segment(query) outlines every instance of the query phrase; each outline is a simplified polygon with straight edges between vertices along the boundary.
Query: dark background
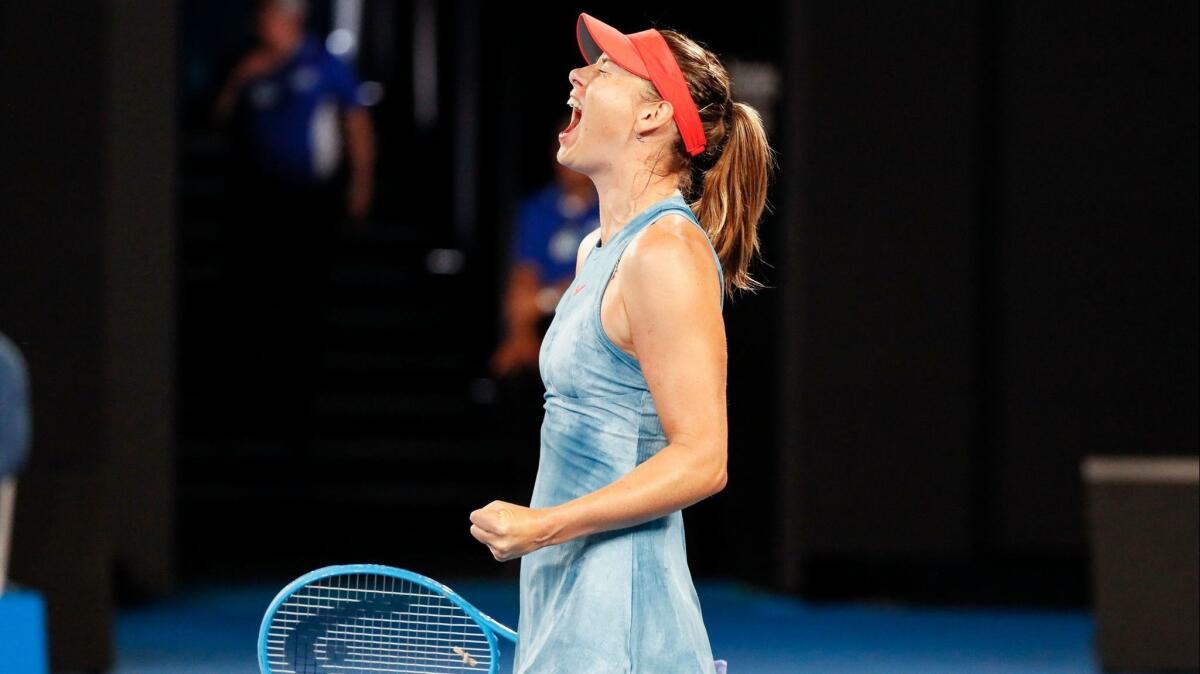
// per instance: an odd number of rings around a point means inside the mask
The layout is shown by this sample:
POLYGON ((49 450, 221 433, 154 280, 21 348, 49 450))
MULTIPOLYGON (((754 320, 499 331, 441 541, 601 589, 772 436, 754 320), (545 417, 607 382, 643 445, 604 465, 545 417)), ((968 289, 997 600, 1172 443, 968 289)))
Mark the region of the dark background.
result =
MULTIPOLYGON (((770 136, 781 162, 762 232, 764 260, 753 270, 770 288, 727 304, 731 480, 725 492, 686 511, 691 570, 820 598, 875 596, 954 602, 1081 604, 1089 600, 1079 461, 1090 454, 1169 455, 1197 451, 1197 5, 1193 2, 750 2, 712 12, 662 2, 538 8, 461 0, 444 4, 366 1, 359 71, 387 92, 372 112, 379 132, 378 200, 369 228, 345 234, 331 253, 330 296, 310 312, 321 349, 300 366, 312 373, 315 441, 303 451, 240 445, 222 431, 221 400, 239 382, 220 367, 240 328, 223 321, 220 284, 227 259, 228 140, 206 122, 212 95, 250 35, 245 4, 231 1, 0 2, 0 126, 0 326, 25 352, 32 370, 36 446, 19 494, 13 575, 48 592, 55 643, 102 644, 110 601, 160 594, 182 581, 290 578, 322 562, 378 561, 438 575, 515 575, 516 564, 499 565, 467 534, 467 513, 493 499, 527 500, 536 461, 536 432, 498 424, 484 365, 500 334, 498 310, 511 217, 517 200, 550 178, 550 141, 565 112, 566 72, 580 63, 572 25, 582 9, 627 32, 654 24, 697 37, 724 58, 775 64, 782 79, 770 136), (439 115, 428 129, 412 119, 412 26, 418 5, 436 14, 439 115), (431 272, 430 251, 458 260, 452 273, 431 272), (84 602, 95 614, 65 610, 84 602)), ((328 4, 314 2, 311 27, 328 30, 328 4)))

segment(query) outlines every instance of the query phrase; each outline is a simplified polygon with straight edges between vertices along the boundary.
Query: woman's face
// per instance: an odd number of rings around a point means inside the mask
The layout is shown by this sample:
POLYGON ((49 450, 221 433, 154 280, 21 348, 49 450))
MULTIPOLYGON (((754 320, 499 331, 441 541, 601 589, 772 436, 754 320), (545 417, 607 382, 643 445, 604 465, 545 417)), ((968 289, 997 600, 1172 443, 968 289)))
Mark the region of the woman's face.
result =
POLYGON ((620 153, 613 149, 622 148, 631 140, 638 105, 644 103, 643 93, 644 81, 608 59, 607 54, 601 54, 596 63, 569 71, 569 79, 572 85, 569 100, 574 107, 570 125, 559 134, 560 147, 556 157, 559 163, 581 173, 589 175, 605 169, 620 153))

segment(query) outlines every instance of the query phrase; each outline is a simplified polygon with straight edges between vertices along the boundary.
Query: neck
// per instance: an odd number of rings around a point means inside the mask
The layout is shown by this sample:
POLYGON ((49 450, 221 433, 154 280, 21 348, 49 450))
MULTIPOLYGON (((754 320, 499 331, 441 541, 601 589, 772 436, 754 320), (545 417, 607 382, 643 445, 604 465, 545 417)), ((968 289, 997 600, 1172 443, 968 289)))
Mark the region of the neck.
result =
POLYGON ((596 194, 591 182, 586 180, 577 180, 573 181, 564 181, 559 183, 564 192, 572 197, 577 198, 585 203, 590 204, 596 200, 596 194))
POLYGON ((616 170, 591 176, 596 188, 601 227, 601 242, 607 242, 620 231, 637 215, 653 204, 670 196, 678 189, 679 178, 675 173, 663 176, 654 175, 645 167, 653 162, 640 160, 628 163, 616 170))

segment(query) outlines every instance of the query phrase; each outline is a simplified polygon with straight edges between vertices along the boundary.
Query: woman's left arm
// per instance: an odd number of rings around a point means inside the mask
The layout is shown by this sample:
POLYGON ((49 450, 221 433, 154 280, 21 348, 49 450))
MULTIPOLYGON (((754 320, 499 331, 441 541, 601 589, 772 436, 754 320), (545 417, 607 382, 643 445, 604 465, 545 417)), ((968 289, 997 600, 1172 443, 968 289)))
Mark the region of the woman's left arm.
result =
POLYGON ((634 346, 669 444, 630 472, 605 487, 555 507, 535 510, 497 500, 471 514, 471 533, 501 561, 516 558, 541 547, 558 544, 593 533, 636 525, 682 509, 720 491, 725 487, 727 452, 726 384, 727 355, 723 320, 719 304, 719 284, 709 247, 690 221, 669 215, 658 224, 671 226, 647 228, 626 250, 620 263, 622 300, 629 320, 634 346))

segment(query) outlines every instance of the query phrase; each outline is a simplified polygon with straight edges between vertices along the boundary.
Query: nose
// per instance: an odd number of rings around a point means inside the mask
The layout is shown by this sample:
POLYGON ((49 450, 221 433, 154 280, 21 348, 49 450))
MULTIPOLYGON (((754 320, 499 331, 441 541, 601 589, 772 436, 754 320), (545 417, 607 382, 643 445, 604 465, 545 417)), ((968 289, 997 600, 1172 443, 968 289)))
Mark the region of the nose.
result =
POLYGON ((576 68, 569 71, 569 80, 572 85, 573 89, 577 88, 581 90, 585 88, 589 77, 589 73, 587 69, 583 68, 576 68))

